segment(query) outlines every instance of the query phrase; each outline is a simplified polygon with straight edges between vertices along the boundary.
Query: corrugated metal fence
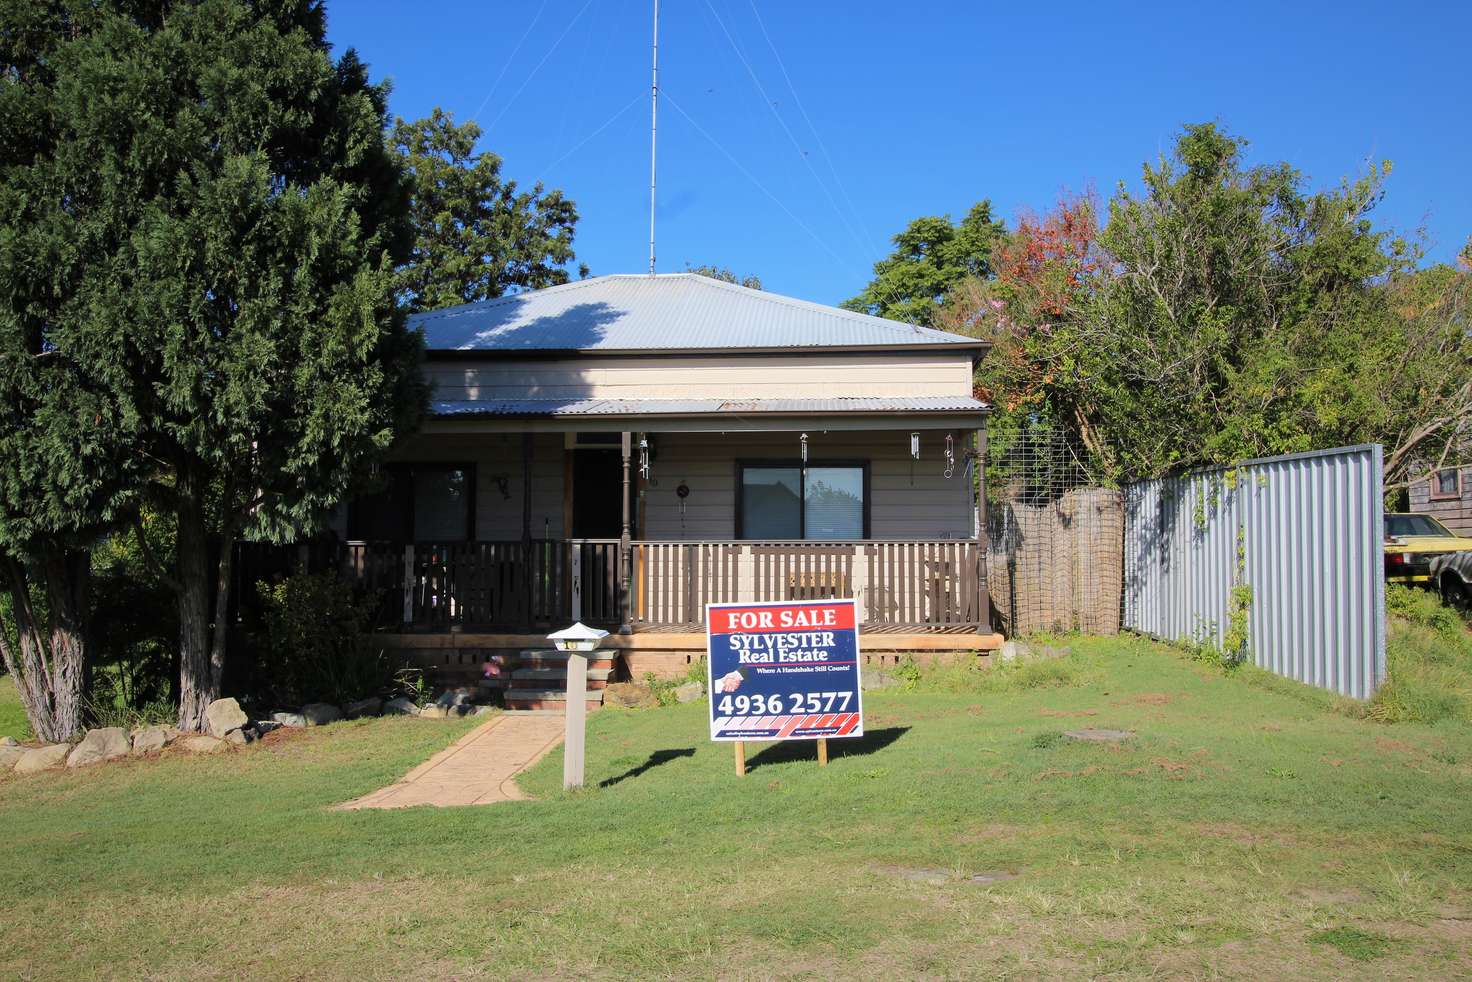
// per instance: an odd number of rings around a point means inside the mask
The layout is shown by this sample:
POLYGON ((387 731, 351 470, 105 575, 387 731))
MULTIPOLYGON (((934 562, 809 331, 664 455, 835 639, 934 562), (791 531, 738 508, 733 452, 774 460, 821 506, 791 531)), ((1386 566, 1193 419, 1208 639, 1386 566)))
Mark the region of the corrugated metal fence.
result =
POLYGON ((1126 487, 1124 627, 1171 641, 1209 643, 1221 648, 1245 638, 1246 656, 1265 670, 1357 698, 1370 697, 1385 675, 1382 450, 1377 444, 1262 459, 1176 478, 1135 483, 1126 487))

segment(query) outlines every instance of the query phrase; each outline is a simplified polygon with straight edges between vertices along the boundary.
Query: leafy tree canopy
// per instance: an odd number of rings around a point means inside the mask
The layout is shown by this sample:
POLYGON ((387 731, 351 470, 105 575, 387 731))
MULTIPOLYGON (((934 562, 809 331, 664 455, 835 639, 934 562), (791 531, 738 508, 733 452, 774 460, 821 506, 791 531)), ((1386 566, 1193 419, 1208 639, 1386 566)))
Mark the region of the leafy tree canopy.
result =
POLYGON ((969 280, 954 290, 940 322, 993 340, 994 352, 983 364, 978 382, 1003 415, 1063 425, 1081 439, 1106 473, 1119 477, 1153 476, 1204 464, 1366 441, 1385 443, 1387 482, 1401 481, 1417 456, 1465 432, 1472 405, 1472 354, 1466 328, 1468 273, 1443 266, 1416 272, 1413 252, 1404 242, 1374 228, 1368 217, 1382 195, 1388 164, 1328 191, 1310 192, 1302 175, 1285 163, 1250 167, 1241 160, 1245 142, 1210 124, 1185 127, 1171 155, 1144 168, 1142 192, 1120 188, 1109 202, 1107 224, 1098 228, 1092 198, 1067 199, 1044 219, 1026 219, 997 251, 996 281, 969 280))
POLYGON ((727 267, 718 267, 714 265, 704 265, 692 267, 687 264, 687 272, 693 273, 720 281, 758 290, 762 290, 762 280, 756 275, 739 276, 727 267))
POLYGON ((874 278, 861 294, 841 304, 848 309, 929 327, 954 286, 967 278, 988 279, 993 273, 992 259, 994 247, 1007 234, 1003 221, 993 218, 990 201, 984 200, 974 205, 958 224, 948 215, 917 218, 894 238, 895 251, 874 265, 874 278))
MULTIPOLYGON (((529 191, 519 191, 516 182, 503 179, 501 158, 490 152, 474 152, 482 131, 473 121, 457 125, 451 115, 436 107, 430 117, 412 122, 396 119, 390 139, 412 179, 414 244, 407 262, 399 272, 397 287, 402 302, 411 310, 427 310, 499 297, 508 291, 542 288, 568 282, 577 212, 574 203, 556 189, 545 191, 539 182, 529 191)), ((579 276, 587 276, 587 266, 578 266, 579 276)))

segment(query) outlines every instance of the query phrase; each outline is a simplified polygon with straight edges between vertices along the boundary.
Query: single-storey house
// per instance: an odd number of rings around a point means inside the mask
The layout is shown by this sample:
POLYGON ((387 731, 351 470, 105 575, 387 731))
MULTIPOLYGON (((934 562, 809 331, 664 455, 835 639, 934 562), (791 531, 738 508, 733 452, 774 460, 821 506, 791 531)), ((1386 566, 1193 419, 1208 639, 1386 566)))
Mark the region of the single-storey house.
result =
MULTIPOLYGON (((383 491, 355 501, 335 523, 352 574, 402 597, 404 633, 476 633, 485 649, 578 619, 610 628, 625 649, 681 645, 691 652, 708 602, 854 596, 866 631, 896 636, 891 647, 937 645, 975 649, 993 639, 986 586, 982 476, 987 406, 972 395, 973 370, 988 348, 982 341, 686 274, 610 275, 416 315, 410 323, 424 334, 432 399, 429 418, 387 463, 383 491)), ((414 643, 466 646, 465 638, 414 643)))
POLYGON ((1439 468, 1431 471, 1422 479, 1411 484, 1409 490, 1410 511, 1431 516, 1459 535, 1472 536, 1472 464, 1439 468))

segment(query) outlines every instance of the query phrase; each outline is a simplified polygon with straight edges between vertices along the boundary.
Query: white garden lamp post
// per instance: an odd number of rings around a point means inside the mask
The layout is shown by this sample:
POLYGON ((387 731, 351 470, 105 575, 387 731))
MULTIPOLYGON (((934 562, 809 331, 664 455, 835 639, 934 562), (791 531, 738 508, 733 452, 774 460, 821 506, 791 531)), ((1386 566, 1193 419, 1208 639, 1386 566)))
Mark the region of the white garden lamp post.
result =
POLYGON ((595 650, 609 632, 591 628, 579 622, 572 626, 547 636, 558 650, 567 653, 566 680, 566 719, 564 761, 564 788, 582 787, 584 779, 584 759, 586 716, 587 653, 595 650))

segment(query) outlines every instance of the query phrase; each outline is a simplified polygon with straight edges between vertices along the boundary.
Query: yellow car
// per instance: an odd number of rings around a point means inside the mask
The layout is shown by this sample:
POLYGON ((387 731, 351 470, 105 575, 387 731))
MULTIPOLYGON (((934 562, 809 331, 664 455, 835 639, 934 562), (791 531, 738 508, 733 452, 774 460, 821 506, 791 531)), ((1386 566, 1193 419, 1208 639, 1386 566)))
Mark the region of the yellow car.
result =
POLYGON ((1384 516, 1385 528, 1385 579, 1387 583, 1418 584, 1431 585, 1431 562, 1439 557, 1462 552, 1472 552, 1472 538, 1459 536, 1430 516, 1410 513, 1388 513, 1384 516))

